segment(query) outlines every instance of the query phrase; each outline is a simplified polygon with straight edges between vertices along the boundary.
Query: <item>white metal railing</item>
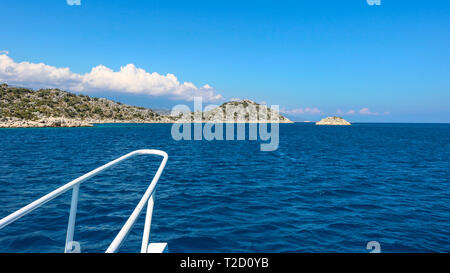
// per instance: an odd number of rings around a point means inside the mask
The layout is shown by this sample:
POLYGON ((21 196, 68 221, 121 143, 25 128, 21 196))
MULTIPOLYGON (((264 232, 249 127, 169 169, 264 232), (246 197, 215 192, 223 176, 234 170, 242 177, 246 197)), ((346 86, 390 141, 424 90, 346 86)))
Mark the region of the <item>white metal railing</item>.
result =
POLYGON ((89 179, 119 163, 137 155, 158 155, 164 157, 152 181, 138 204, 120 231, 106 251, 106 253, 112 253, 117 252, 126 237, 136 221, 145 205, 147 204, 146 218, 145 221, 141 249, 141 253, 146 253, 149 245, 149 238, 154 202, 155 187, 165 167, 168 157, 166 152, 158 150, 138 150, 125 155, 98 168, 70 182, 46 195, 24 207, 4 218, 0 220, 0 229, 3 228, 59 196, 71 189, 73 190, 69 217, 65 249, 66 253, 72 252, 75 223, 79 193, 79 188, 81 183, 89 179))

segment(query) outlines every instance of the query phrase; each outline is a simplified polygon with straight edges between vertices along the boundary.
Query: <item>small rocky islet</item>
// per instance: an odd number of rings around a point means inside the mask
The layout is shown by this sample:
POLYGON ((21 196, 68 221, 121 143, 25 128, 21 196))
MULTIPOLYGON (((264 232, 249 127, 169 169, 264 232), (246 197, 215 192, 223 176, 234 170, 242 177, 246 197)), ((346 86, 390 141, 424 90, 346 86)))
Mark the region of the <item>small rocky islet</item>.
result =
POLYGON ((317 122, 316 121, 316 125, 336 125, 347 126, 352 124, 341 117, 333 116, 335 117, 328 117, 321 120, 317 122))

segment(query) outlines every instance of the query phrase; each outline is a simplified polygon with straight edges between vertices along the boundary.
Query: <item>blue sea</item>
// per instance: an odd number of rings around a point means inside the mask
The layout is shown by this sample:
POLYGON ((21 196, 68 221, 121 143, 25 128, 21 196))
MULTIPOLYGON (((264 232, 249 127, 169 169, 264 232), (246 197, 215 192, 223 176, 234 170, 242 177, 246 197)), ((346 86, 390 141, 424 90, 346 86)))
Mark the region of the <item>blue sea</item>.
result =
MULTIPOLYGON (((120 156, 137 149, 161 149, 169 154, 168 164, 158 184, 150 241, 155 242, 167 242, 171 252, 368 252, 366 246, 369 241, 380 242, 382 252, 450 252, 450 124, 357 124, 341 127, 297 123, 280 125, 280 148, 273 152, 261 152, 259 141, 174 141, 171 136, 171 124, 143 124, 99 125, 87 128, 0 129, 0 219, 58 187, 120 156)), ((82 184, 74 239, 81 244, 82 252, 103 252, 110 244, 142 196, 159 164, 160 157, 140 156, 124 163, 82 184)), ((69 192, 0 231, 0 252, 63 252, 71 197, 69 192)), ((143 213, 120 252, 139 252, 144 218, 143 213)))

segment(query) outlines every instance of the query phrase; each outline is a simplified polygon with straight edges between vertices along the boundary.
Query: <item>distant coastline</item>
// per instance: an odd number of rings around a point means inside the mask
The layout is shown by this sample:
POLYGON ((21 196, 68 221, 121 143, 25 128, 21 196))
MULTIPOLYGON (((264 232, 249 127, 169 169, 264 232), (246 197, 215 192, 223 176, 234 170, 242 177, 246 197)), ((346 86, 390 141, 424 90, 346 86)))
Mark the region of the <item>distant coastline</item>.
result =
POLYGON ((147 108, 132 106, 102 98, 94 98, 84 95, 78 95, 57 89, 41 89, 36 91, 27 88, 13 87, 1 83, 0 88, 0 128, 37 128, 60 127, 91 127, 95 124, 151 123, 159 123, 164 124, 179 123, 273 123, 268 114, 276 117, 275 122, 280 123, 294 123, 279 113, 275 113, 265 105, 261 105, 249 100, 227 102, 216 108, 203 113, 200 121, 194 113, 181 113, 177 116, 169 115, 147 108), (264 110, 267 115, 249 115, 244 109, 248 107, 264 110), (220 114, 231 109, 234 114, 230 119, 220 114))

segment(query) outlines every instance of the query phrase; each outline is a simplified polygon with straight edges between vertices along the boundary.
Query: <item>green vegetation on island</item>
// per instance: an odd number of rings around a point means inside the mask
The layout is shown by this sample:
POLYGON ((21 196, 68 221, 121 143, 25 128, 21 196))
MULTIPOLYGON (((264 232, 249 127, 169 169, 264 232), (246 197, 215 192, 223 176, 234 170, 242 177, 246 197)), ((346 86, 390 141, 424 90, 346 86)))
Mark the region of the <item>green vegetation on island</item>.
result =
MULTIPOLYGON (((9 86, 5 84, 0 84, 0 128, 45 127, 83 127, 98 123, 163 123, 186 122, 196 122, 194 113, 186 113, 175 116, 168 114, 159 113, 143 107, 131 106, 103 98, 96 98, 83 95, 79 95, 57 89, 46 89, 34 90, 26 88, 9 86)), ((264 105, 260 105, 250 100, 227 102, 212 110, 202 113, 201 122, 271 122, 270 116, 271 110, 264 105), (233 114, 231 118, 226 115, 227 110, 233 114), (256 113, 250 109, 256 109, 256 113), (221 111, 224 115, 218 115, 221 111)), ((274 113, 281 123, 290 123, 291 121, 278 113, 274 113)))
POLYGON ((5 84, 0 84, 0 119, 13 118, 35 121, 52 117, 56 118, 77 119, 89 121, 113 120, 120 121, 145 121, 162 122, 168 118, 160 115, 146 108, 127 105, 102 98, 94 98, 84 95, 78 95, 57 89, 42 89, 35 91, 27 88, 11 87, 5 84))

